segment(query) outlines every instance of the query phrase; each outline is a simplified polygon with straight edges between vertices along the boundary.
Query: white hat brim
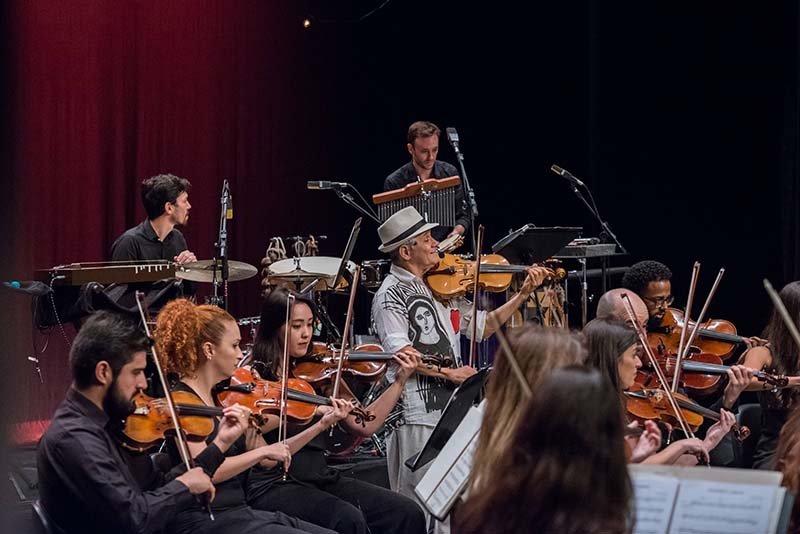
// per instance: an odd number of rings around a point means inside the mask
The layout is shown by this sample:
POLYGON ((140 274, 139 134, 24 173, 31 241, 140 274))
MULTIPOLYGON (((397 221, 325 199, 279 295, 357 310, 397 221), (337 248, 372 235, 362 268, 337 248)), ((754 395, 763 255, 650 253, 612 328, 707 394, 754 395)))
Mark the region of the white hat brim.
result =
POLYGON ((430 230, 439 226, 439 223, 427 223, 403 240, 402 241, 388 246, 384 245, 379 246, 378 250, 381 252, 388 253, 400 247, 404 243, 409 240, 414 238, 430 230))

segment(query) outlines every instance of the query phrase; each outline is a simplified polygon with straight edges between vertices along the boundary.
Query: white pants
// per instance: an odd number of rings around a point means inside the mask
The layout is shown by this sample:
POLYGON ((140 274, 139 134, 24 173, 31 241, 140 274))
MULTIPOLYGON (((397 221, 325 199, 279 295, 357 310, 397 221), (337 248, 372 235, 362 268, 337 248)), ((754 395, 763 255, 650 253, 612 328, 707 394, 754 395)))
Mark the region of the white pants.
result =
MULTIPOLYGON (((430 521, 430 515, 414 493, 414 489, 426 473, 431 464, 429 463, 415 471, 411 471, 405 464, 406 460, 421 451, 435 427, 421 424, 403 424, 394 430, 388 437, 386 444, 386 451, 388 472, 391 489, 418 502, 425 512, 427 520, 430 521)), ((444 522, 436 521, 434 532, 438 534, 450 534, 450 522, 448 517, 444 522)))

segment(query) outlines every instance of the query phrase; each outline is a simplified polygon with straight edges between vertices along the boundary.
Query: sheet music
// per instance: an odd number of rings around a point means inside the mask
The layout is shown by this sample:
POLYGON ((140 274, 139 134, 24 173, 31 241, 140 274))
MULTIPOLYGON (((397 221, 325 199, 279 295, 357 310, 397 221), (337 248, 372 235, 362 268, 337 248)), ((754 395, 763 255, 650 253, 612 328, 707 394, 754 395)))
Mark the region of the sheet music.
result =
POLYGON ((478 441, 478 436, 483 414, 481 407, 472 407, 469 411, 416 487, 414 492, 431 514, 440 520, 444 520, 453 504, 466 486, 471 469, 473 457, 478 441))
POLYGON ((634 507, 636 521, 633 534, 666 534, 669 528, 673 507, 679 486, 679 480, 672 477, 644 475, 646 474, 631 473, 634 495, 634 507))
POLYGON ((770 534, 777 503, 776 494, 778 488, 755 484, 730 483, 698 480, 682 480, 675 508, 670 534, 770 534))

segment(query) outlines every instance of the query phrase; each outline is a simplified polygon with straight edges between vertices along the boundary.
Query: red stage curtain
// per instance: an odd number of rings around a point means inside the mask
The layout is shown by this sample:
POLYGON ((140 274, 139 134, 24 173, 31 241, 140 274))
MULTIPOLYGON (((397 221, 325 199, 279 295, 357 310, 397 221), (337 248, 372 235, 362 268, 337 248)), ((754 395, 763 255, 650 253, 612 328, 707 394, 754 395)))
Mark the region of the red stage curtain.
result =
MULTIPOLYGON (((294 14, 294 2, 235 1, 20 1, 7 6, 11 67, 15 205, 14 266, 6 278, 29 279, 34 270, 68 262, 105 260, 115 237, 144 218, 137 186, 143 178, 167 171, 192 180, 190 225, 184 230, 190 247, 200 258, 212 258, 219 219, 219 196, 223 178, 231 180, 236 216, 229 228, 231 244, 229 258, 258 264, 270 235, 294 231, 304 212, 284 199, 298 197, 318 156, 300 157, 305 133, 319 103, 309 105, 301 95, 317 83, 305 77, 297 59, 304 37, 294 14)), ((42 358, 45 386, 41 386, 24 357, 31 351, 27 299, 15 296, 13 312, 21 331, 8 345, 14 364, 15 383, 20 386, 18 420, 48 419, 69 383, 66 342, 56 329, 42 358)), ((257 314, 259 282, 256 278, 233 286, 232 312, 239 315, 257 314)))

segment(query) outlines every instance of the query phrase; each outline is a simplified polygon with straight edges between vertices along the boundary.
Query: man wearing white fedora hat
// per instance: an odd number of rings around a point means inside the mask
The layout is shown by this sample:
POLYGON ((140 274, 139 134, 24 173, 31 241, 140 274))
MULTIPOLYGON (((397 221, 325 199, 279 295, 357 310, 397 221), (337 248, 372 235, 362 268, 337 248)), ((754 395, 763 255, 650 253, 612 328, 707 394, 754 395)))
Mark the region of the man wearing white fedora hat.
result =
MULTIPOLYGON (((402 462, 421 449, 438 421, 454 387, 477 371, 463 364, 460 355, 460 332, 471 333, 471 304, 462 298, 444 302, 435 299, 423 278, 424 273, 438 264, 437 242, 430 233, 437 223, 427 223, 414 207, 406 207, 393 215, 377 229, 382 243, 378 250, 389 254, 392 262, 389 274, 375 294, 371 312, 373 327, 386 351, 412 350, 438 353, 453 358, 454 368, 430 369, 422 364, 407 382, 400 400, 404 409, 403 422, 390 436, 387 442, 387 458, 391 488, 413 498, 413 488, 425 473, 426 467, 412 473, 402 462)), ((504 324, 546 277, 549 271, 541 267, 530 267, 520 292, 493 312, 478 311, 478 335, 481 340, 495 331, 489 324, 504 324), (488 314, 496 321, 486 322, 488 314)), ((394 380, 391 367, 386 378, 394 380)))

